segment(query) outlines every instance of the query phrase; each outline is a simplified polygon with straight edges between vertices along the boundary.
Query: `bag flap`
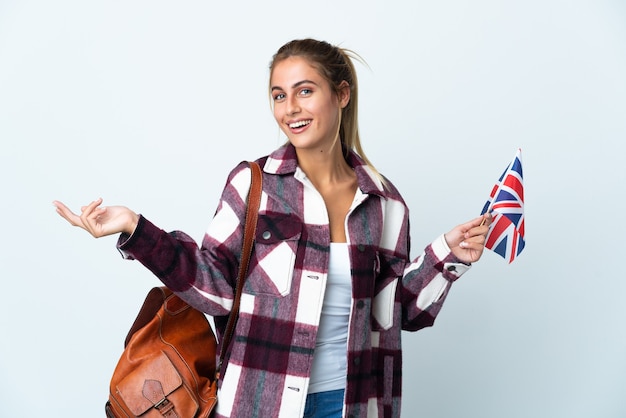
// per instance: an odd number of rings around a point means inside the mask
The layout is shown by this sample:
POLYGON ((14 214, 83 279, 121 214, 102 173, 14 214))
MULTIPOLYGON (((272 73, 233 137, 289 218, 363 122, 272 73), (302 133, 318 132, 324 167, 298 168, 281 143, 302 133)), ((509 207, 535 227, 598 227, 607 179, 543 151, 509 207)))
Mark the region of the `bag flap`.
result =
POLYGON ((117 384, 117 391, 122 399, 133 414, 137 416, 141 415, 170 394, 175 390, 182 385, 182 378, 174 366, 165 353, 161 351, 158 355, 151 359, 146 361, 133 371, 121 381, 117 384), (150 392, 144 395, 145 390, 150 392))

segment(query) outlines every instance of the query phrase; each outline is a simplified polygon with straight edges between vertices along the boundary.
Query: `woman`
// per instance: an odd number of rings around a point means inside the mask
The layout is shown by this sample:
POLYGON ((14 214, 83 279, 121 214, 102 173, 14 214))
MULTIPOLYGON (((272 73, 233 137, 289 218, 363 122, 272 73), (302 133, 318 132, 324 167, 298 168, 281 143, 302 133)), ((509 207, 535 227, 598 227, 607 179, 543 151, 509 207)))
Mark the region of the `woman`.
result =
MULTIPOLYGON (((241 303, 241 310, 219 394, 217 417, 396 417, 400 416, 401 376, 401 329, 414 331, 433 324, 453 282, 480 258, 491 218, 488 214, 460 225, 435 240, 413 262, 409 258, 408 210, 399 192, 373 168, 362 152, 357 127, 357 78, 348 52, 324 42, 307 39, 289 42, 277 51, 270 66, 270 90, 275 118, 289 142, 259 161, 263 170, 263 192, 254 252, 241 303)), ((82 208, 79 216, 57 201, 58 214, 97 237, 121 233, 117 246, 127 258, 137 259, 155 273, 163 283, 196 308, 216 317, 228 315, 233 296, 233 281, 237 275, 250 173, 247 164, 240 164, 231 172, 214 217, 199 249, 191 237, 179 231, 167 233, 124 206, 103 207, 101 198, 82 208)))

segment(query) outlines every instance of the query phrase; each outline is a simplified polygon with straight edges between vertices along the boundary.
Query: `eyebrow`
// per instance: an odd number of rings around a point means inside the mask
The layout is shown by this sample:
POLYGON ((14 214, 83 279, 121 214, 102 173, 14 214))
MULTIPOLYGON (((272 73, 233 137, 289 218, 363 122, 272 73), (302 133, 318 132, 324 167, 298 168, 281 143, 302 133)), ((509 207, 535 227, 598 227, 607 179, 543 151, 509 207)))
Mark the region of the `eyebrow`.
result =
MULTIPOLYGON (((318 84, 311 80, 302 80, 292 85, 292 89, 301 86, 301 85, 309 83, 318 86, 316 85, 318 84)), ((271 89, 271 91, 278 90, 283 90, 281 87, 277 86, 272 86, 271 89)))

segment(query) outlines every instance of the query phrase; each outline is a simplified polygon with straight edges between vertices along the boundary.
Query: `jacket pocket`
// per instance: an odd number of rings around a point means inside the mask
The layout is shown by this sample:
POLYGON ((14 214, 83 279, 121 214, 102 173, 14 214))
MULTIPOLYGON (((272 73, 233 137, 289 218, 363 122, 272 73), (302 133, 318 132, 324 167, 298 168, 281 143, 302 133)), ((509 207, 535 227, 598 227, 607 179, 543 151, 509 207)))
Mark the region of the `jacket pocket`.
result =
POLYGON ((372 330, 381 331, 389 330, 393 326, 395 318, 396 300, 397 288, 402 277, 405 263, 402 259, 396 257, 384 256, 378 252, 376 256, 375 272, 376 276, 375 281, 375 293, 372 304, 372 330))
POLYGON ((256 233, 252 269, 247 279, 244 288, 246 292, 255 295, 285 296, 290 293, 299 241, 302 233, 302 223, 295 215, 287 214, 280 214, 266 213, 259 216, 256 233))

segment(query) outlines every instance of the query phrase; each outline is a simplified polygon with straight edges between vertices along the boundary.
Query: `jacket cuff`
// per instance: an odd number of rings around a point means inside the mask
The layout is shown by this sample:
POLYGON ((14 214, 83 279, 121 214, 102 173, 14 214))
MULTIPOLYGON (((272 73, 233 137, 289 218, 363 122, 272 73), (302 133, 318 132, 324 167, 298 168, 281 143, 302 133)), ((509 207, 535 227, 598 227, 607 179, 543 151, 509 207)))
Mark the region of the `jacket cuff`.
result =
POLYGON ((444 234, 443 234, 432 243, 432 248, 438 260, 441 260, 442 272, 445 278, 451 282, 453 282, 466 272, 471 268, 471 264, 467 264, 458 259, 451 251, 448 245, 444 234))
POLYGON ((147 221, 140 213, 138 222, 136 227, 132 234, 125 233, 121 233, 119 237, 117 242, 116 247, 124 259, 133 260, 135 259, 129 251, 131 249, 135 246, 142 232, 147 221))

